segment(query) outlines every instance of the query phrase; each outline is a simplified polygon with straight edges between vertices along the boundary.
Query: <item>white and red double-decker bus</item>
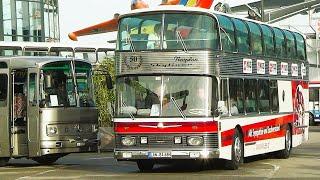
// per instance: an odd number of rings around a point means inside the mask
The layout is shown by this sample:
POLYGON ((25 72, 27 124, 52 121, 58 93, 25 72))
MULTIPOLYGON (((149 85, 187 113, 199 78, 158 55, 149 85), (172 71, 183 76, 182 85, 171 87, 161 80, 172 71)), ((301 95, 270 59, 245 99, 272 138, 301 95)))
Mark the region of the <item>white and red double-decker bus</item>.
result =
POLYGON ((114 126, 116 142, 114 151, 116 160, 129 161, 136 161, 139 169, 143 171, 152 169, 155 163, 159 163, 178 160, 225 159, 226 169, 237 169, 245 157, 274 152, 279 158, 288 158, 292 149, 308 139, 308 72, 309 66, 306 56, 305 39, 301 34, 254 21, 199 8, 179 6, 160 6, 154 9, 141 9, 133 11, 109 22, 114 25, 119 23, 116 56, 116 100, 114 126))
POLYGON ((175 6, 163 6, 155 9, 136 10, 119 18, 118 40, 116 54, 116 111, 114 122, 116 139, 115 156, 118 160, 136 161, 140 170, 151 170, 154 164, 169 160, 188 159, 207 159, 218 158, 226 160, 226 169, 237 169, 242 162, 244 157, 273 152, 282 158, 288 158, 292 149, 308 139, 308 63, 306 59, 305 40, 301 34, 254 21, 231 16, 204 9, 175 6))

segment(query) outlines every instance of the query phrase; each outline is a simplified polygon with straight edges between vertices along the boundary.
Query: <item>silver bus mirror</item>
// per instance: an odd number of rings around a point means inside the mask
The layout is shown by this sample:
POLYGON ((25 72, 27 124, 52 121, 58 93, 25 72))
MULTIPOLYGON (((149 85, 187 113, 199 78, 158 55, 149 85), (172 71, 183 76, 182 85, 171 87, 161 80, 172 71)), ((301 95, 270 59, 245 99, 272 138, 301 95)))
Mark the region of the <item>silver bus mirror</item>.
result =
POLYGON ((45 78, 45 87, 47 88, 51 88, 52 86, 52 76, 50 75, 46 75, 45 78))

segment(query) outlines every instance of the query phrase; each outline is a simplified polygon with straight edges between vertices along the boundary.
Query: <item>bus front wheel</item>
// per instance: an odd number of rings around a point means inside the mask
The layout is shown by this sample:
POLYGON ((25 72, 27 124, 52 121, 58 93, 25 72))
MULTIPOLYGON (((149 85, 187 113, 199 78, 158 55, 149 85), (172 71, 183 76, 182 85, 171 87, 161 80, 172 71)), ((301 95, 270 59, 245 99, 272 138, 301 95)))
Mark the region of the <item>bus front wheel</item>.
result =
POLYGON ((154 162, 150 160, 138 160, 137 163, 137 165, 140 171, 143 172, 147 172, 152 170, 154 165, 154 162))
POLYGON ((225 162, 225 168, 229 170, 236 170, 240 167, 238 166, 243 163, 243 153, 244 155, 243 148, 243 140, 241 135, 238 129, 235 129, 235 132, 233 138, 232 149, 231 154, 232 152, 232 159, 225 162))
POLYGON ((289 158, 291 152, 292 142, 292 138, 290 126, 288 125, 286 129, 285 140, 285 148, 282 150, 277 152, 276 156, 281 159, 285 159, 289 158))

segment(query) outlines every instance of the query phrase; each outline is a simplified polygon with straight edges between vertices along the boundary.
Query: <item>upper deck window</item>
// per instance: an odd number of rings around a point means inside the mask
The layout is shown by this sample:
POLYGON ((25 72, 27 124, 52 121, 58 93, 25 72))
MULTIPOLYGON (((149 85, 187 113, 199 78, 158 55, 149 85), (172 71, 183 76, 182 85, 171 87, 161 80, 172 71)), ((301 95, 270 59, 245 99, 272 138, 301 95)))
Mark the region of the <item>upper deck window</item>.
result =
POLYGON ((251 22, 247 22, 248 26, 249 26, 251 39, 251 44, 252 54, 255 55, 262 55, 262 35, 261 31, 259 27, 256 23, 251 22))
POLYGON ((232 22, 229 18, 226 17, 221 15, 217 15, 217 16, 219 20, 220 29, 220 33, 222 44, 223 50, 229 52, 236 52, 235 35, 235 31, 234 26, 232 22))
POLYGON ((289 31, 288 30, 284 30, 285 36, 286 36, 287 52, 287 58, 294 59, 296 58, 296 54, 295 41, 293 34, 289 31))
POLYGON ((286 57, 286 52, 285 47, 286 47, 284 34, 283 33, 280 29, 276 28, 272 29, 274 30, 275 36, 275 52, 277 57, 281 58, 286 57))
POLYGON ((233 21, 235 25, 236 29, 236 33, 237 47, 239 51, 239 52, 248 54, 249 52, 249 38, 248 29, 245 23, 241 20, 237 19, 233 19, 233 21))
POLYGON ((150 51, 161 50, 181 50, 204 49, 218 49, 217 24, 214 18, 205 15, 195 14, 189 14, 176 13, 172 14, 165 14, 143 15, 132 16, 121 19, 119 32, 117 49, 121 51, 141 51, 146 50, 150 51))
POLYGON ((261 25, 261 28, 263 33, 264 47, 264 51, 265 55, 269 57, 274 56, 274 35, 271 29, 266 25, 261 25))
POLYGON ((300 60, 305 60, 306 58, 305 46, 305 42, 303 36, 297 33, 294 33, 297 45, 297 58, 300 60))

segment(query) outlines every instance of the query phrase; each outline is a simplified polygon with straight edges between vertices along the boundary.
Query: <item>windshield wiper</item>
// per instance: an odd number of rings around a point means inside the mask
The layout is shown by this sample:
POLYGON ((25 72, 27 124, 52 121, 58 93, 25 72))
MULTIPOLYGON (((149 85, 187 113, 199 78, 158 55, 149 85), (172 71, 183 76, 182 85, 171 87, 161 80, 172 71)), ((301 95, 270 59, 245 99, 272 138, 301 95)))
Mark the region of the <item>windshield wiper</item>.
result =
MULTIPOLYGON (((131 119, 134 120, 135 120, 135 118, 133 114, 131 114, 133 113, 128 110, 129 111, 125 113, 128 113, 131 119)), ((122 107, 128 107, 125 102, 122 102, 122 107)))
POLYGON ((222 31, 227 37, 227 38, 231 44, 232 43, 233 43, 230 37, 226 31, 225 32, 225 28, 224 30, 223 28, 219 26, 219 27, 222 31))
POLYGON ((183 39, 180 31, 176 31, 176 34, 177 38, 180 42, 183 48, 185 53, 188 53, 188 50, 184 40, 183 39))
POLYGON ((174 97, 172 97, 170 98, 173 103, 178 111, 179 111, 180 114, 183 119, 186 120, 186 116, 182 110, 179 106, 174 97))

